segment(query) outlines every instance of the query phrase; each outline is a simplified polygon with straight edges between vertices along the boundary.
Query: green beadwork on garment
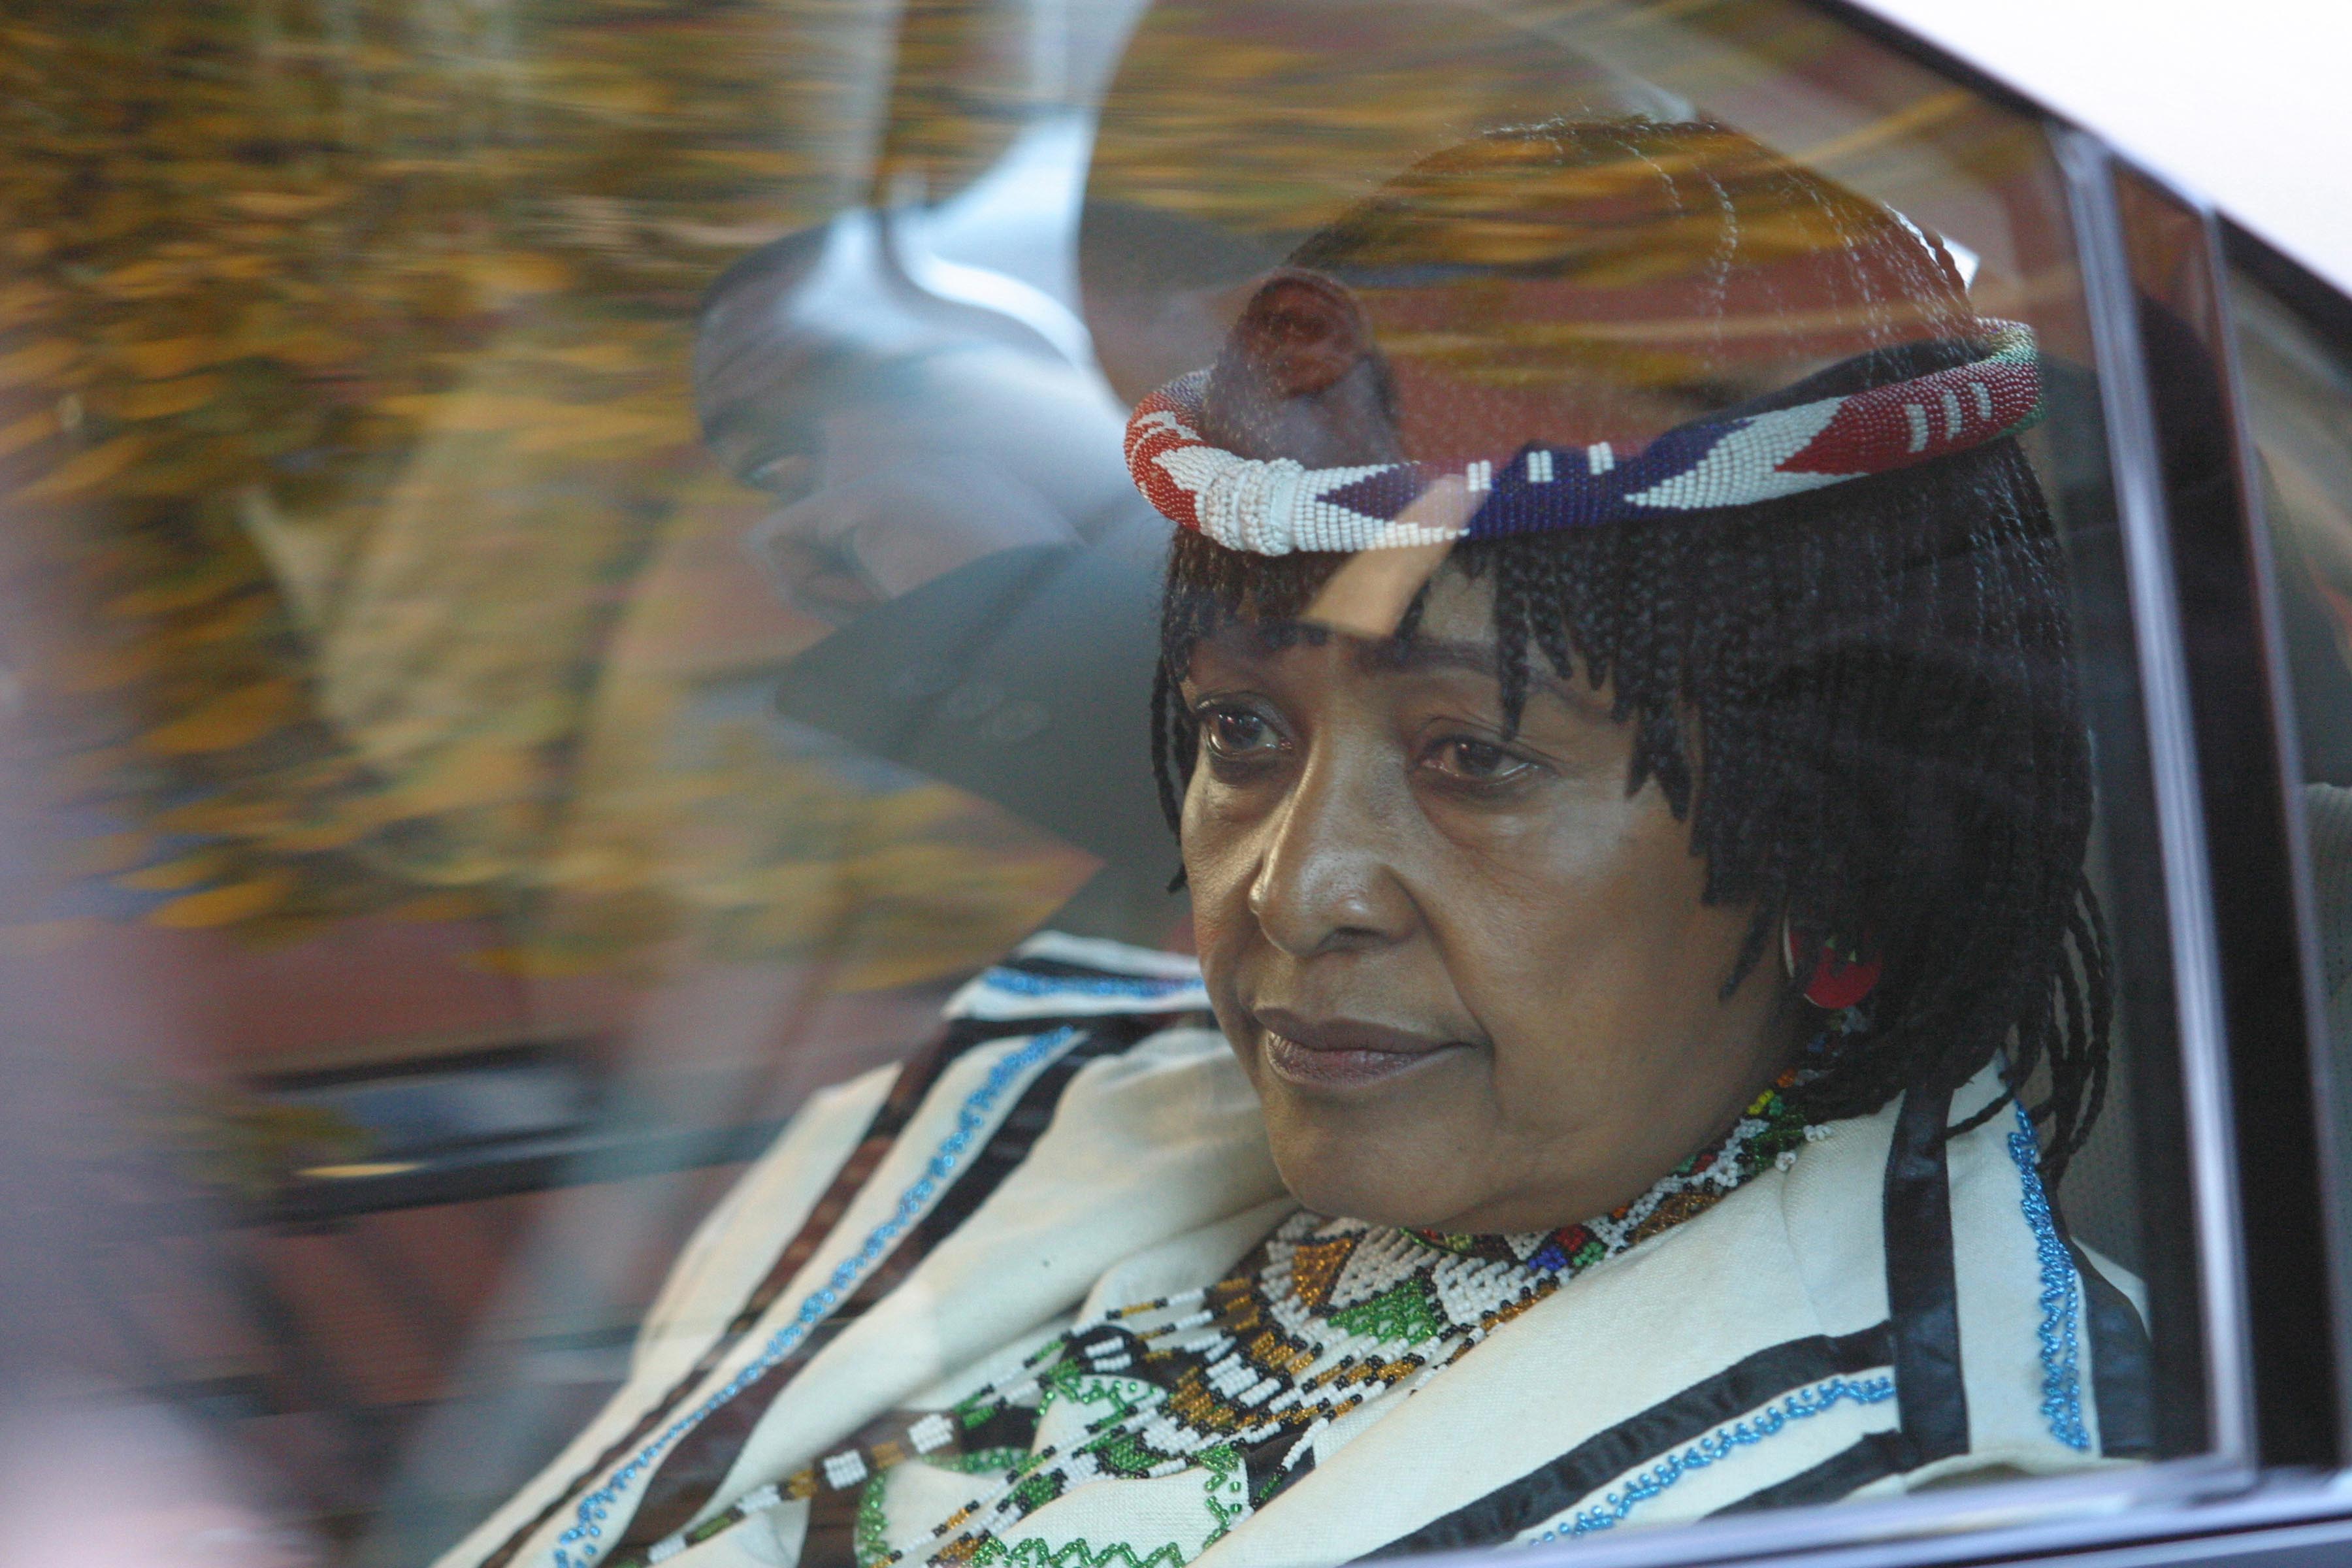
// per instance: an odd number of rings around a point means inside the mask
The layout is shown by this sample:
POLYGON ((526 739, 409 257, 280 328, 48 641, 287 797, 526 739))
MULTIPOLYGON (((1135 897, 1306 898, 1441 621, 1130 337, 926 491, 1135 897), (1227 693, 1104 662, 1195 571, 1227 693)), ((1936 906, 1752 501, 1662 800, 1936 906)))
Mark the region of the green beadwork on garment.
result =
POLYGON ((1217 1522, 1212 1532, 1202 1541, 1201 1552, 1225 1535, 1238 1518, 1246 1511, 1246 1483, 1242 1471, 1243 1458, 1238 1449, 1223 1445, 1202 1451, 1198 1459, 1208 1473, 1204 1485, 1206 1505, 1217 1522), (1244 1501, 1228 1504, 1219 1500, 1219 1491, 1234 1487, 1244 1493, 1244 1501))
POLYGON ((1108 1541, 1097 1548, 1080 1536, 1055 1546, 1034 1538, 1008 1545, 994 1534, 979 1542, 969 1560, 973 1568, 1181 1568, 1224 1536, 1246 1509, 1245 1503, 1223 1503, 1217 1494, 1234 1486, 1241 1476, 1242 1458, 1237 1448, 1222 1446, 1202 1451, 1196 1458, 1205 1471, 1204 1503, 1214 1524, 1198 1546, 1189 1551, 1180 1542, 1169 1542, 1144 1552, 1124 1541, 1108 1541))
POLYGON ((1431 1230, 1405 1229, 1400 1233, 1408 1240, 1432 1251, 1452 1256, 1480 1257, 1480 1237, 1473 1234, 1443 1232, 1431 1230))
POLYGON ((875 1568, 887 1554, 885 1496, 891 1470, 883 1470, 871 1477, 860 1494, 853 1533, 853 1556, 859 1568, 875 1568))
POLYGON ((1738 1152, 1744 1173, 1753 1174, 1776 1163, 1782 1154, 1801 1150, 1808 1141, 1807 1120, 1777 1089, 1768 1089, 1749 1109, 1746 1115, 1764 1121, 1764 1128, 1746 1141, 1738 1152))
POLYGON ((1010 1494, 1011 1501, 1024 1516, 1058 1498, 1063 1490, 1063 1478, 1053 1470, 1041 1468, 1029 1475, 1014 1487, 1010 1494))
POLYGON ((1328 1313, 1328 1321, 1341 1331, 1382 1342, 1415 1344, 1436 1339, 1447 1331, 1447 1321, 1430 1297, 1427 1283, 1418 1275, 1411 1276, 1360 1304, 1328 1313))
POLYGON ((1180 1545, 1169 1542, 1143 1554, 1125 1542, 1113 1541, 1097 1549, 1082 1538, 1074 1538, 1055 1548, 1034 1538, 1008 1546, 992 1535, 981 1542, 969 1560, 975 1568, 1181 1568, 1188 1561, 1180 1545))
POLYGON ((1115 1431, 1084 1445, 1084 1451, 1093 1455, 1103 1470, 1118 1479, 1140 1479, 1146 1477, 1153 1468, 1163 1462, 1163 1458, 1144 1448, 1136 1435, 1130 1432, 1115 1431))
MULTIPOLYGON (((853 1530, 853 1556, 859 1568, 874 1568, 889 1555, 886 1500, 889 1479, 896 1471, 887 1468, 873 1474, 861 1490, 853 1530)), ((935 1468, 967 1474, 1002 1474, 1011 1471, 1028 1457, 1024 1450, 1013 1447, 996 1447, 926 1458, 921 1461, 935 1468)))
POLYGON ((1164 1391, 1140 1379, 1087 1373, 1071 1361, 1057 1363, 1040 1377, 1042 1394, 1037 1409, 1040 1416, 1057 1400, 1100 1409, 1102 1419, 1124 1419, 1164 1398, 1164 1391))
MULTIPOLYGON (((1176 1382, 1214 1363, 1279 1384, 1287 1373, 1286 1348, 1269 1363, 1235 1328, 1247 1313, 1272 1310, 1282 1300, 1306 1310, 1297 1260, 1308 1247, 1315 1282, 1307 1338, 1319 1354, 1332 1348, 1312 1323, 1385 1348, 1377 1357, 1401 1369, 1443 1368, 1488 1328, 1586 1269, 1709 1206, 1757 1174, 1787 1163, 1823 1129, 1811 1127, 1780 1090, 1800 1079, 1762 1092, 1717 1145, 1693 1155, 1643 1197, 1606 1215, 1549 1232, 1494 1236, 1389 1230, 1302 1214, 1286 1222, 1224 1281, 1182 1300, 1234 1298, 1183 1328, 1213 1330, 1203 1344, 1164 1342, 1175 1329, 1144 1330, 1142 1363, 1163 1362, 1159 1376, 1097 1373, 1072 1353, 1068 1339, 1047 1342, 1023 1361, 1019 1381, 977 1392, 951 1408, 950 1418, 968 1432, 1013 1411, 1025 1415, 1031 1430, 1059 1405, 1054 1426, 1066 1429, 1042 1451, 1009 1447, 924 1461, 940 1468, 993 1472, 998 1486, 981 1504, 989 1521, 961 1539, 967 1568, 1182 1568, 1251 1513, 1254 1497, 1236 1447, 1194 1450, 1155 1429, 1176 1382), (1148 1547, 1119 1540, 1004 1542, 998 1534, 1097 1477, 1132 1483, 1175 1478, 1188 1467, 1202 1486, 1204 1537, 1197 1546, 1176 1541, 1148 1547), (1369 1293, 1350 1307, 1330 1308, 1330 1296, 1369 1293)), ((884 1460, 867 1459, 877 1470, 858 1495, 851 1542, 857 1568, 879 1568, 888 1559, 884 1460)), ((1197 1442, 1214 1430, 1226 1436, 1250 1425, 1237 1405, 1215 1424, 1177 1423, 1176 1437, 1197 1442)), ((1286 1465, 1266 1476, 1256 1502, 1279 1493, 1286 1465)), ((719 1532, 740 1510, 698 1528, 689 1542, 719 1532)), ((1253 1410, 1264 1402, 1263 1386, 1250 1384, 1253 1410)), ((1174 1299, 1128 1310, 1169 1309, 1174 1299)))

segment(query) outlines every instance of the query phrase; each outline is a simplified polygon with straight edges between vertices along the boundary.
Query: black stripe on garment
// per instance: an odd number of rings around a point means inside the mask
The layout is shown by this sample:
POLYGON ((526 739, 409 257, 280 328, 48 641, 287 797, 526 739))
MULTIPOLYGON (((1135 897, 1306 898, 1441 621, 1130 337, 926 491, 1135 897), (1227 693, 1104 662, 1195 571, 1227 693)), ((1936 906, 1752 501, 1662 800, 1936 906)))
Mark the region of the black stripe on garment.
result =
POLYGON ((1712 1517, 1842 1500, 1864 1486, 1886 1477, 1904 1473, 1907 1445, 1899 1431, 1868 1434, 1843 1450, 1799 1473, 1715 1511, 1712 1517))
POLYGON ((1842 1337, 1809 1336, 1761 1349, 1727 1368, 1601 1432, 1540 1468, 1372 1552, 1365 1560, 1501 1543, 1567 1509, 1615 1479, 1797 1388, 1889 1364, 1890 1340, 1886 1324, 1842 1337))
POLYGON ((2152 1352, 2149 1338, 2137 1311, 2122 1290, 2101 1274, 2079 1246, 2069 1244, 2084 1289, 2092 1358, 2093 1383, 2101 1452, 2114 1458, 2145 1458, 2155 1453, 2152 1406, 2152 1352))
POLYGON ((793 1236, 788 1240, 719 1333, 684 1373, 558 1493, 481 1561, 480 1568, 508 1568, 524 1543, 554 1516, 596 1487, 669 1419, 686 1397, 736 1346, 832 1231, 835 1224, 859 1194, 918 1107, 951 1061, 988 1040, 1032 1032, 1027 1022, 951 1021, 943 1034, 903 1064, 887 1095, 793 1236))
POLYGON ((811 1499, 794 1568, 859 1568, 856 1543, 857 1521, 869 1480, 846 1489, 821 1492, 811 1499))
POLYGON ((1889 1150, 1883 1200, 1886 1283, 1900 1427, 1909 1449, 1906 1470, 1968 1449, 1969 1426, 1962 1373, 1949 1184, 1946 1155, 1950 1093, 1915 1087, 1902 1100, 1889 1150))
MULTIPOLYGON (((676 1415, 683 1400, 758 1322, 809 1256, 830 1237, 834 1223, 863 1192, 866 1180, 949 1067, 973 1049, 996 1040, 1042 1034, 1065 1026, 1097 1031, 1139 1024, 1138 1037, 1170 1024, 1170 1016, 1134 1017, 1093 1016, 1044 1016, 1007 1019, 950 1018, 941 1036, 905 1063, 885 1100, 803 1226, 739 1307, 725 1329, 690 1369, 547 1504, 483 1560, 478 1568, 508 1568, 522 1544, 557 1513, 604 1482, 619 1464, 676 1415)), ((838 1330, 821 1326, 814 1349, 838 1330)))
POLYGON ((839 1307, 804 1337, 790 1354, 695 1426, 659 1462, 626 1529, 614 1543, 614 1551, 649 1547, 684 1526, 709 1503, 751 1432, 803 1364, 900 1283, 1018 1167, 1051 1122, 1060 1098, 1081 1067, 1097 1058, 1121 1053, 1160 1026, 1161 1018, 1125 1015, 1088 1021, 1087 1034, 1039 1073, 935 1203, 839 1307))

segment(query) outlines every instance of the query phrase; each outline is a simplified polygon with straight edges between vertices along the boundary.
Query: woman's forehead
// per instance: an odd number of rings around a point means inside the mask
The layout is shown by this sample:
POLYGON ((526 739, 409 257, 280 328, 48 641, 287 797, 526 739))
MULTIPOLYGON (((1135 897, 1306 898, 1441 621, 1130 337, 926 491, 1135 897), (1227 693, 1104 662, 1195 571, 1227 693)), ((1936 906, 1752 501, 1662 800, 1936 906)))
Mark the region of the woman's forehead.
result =
MULTIPOLYGON (((1194 644, 1194 668, 1185 678, 1197 680, 1202 658, 1263 665, 1301 649, 1329 649, 1349 657, 1295 662, 1337 672, 1343 669, 1372 679, 1459 674, 1499 683, 1508 657, 1496 634, 1491 581, 1450 567, 1438 572, 1423 600, 1423 611, 1404 637, 1372 637, 1322 624, 1308 616, 1277 618, 1240 616, 1194 644)), ((1547 658, 1526 657, 1524 668, 1530 690, 1550 689, 1578 706, 1587 706, 1595 695, 1585 680, 1555 680, 1547 658)), ((1608 708, 1606 689, 1598 694, 1602 709, 1608 708)))
POLYGON ((1496 638, 1492 581, 1472 576, 1449 562, 1441 562, 1418 595, 1419 607, 1408 637, 1369 636, 1348 620, 1317 615, 1328 595, 1318 593, 1297 613, 1272 616, 1254 613, 1246 596, 1229 620, 1202 639, 1202 645, 1237 657, 1260 658, 1302 646, 1322 646, 1334 640, 1363 651, 1367 658, 1393 664, 1413 645, 1438 643, 1474 646, 1492 652, 1496 638))

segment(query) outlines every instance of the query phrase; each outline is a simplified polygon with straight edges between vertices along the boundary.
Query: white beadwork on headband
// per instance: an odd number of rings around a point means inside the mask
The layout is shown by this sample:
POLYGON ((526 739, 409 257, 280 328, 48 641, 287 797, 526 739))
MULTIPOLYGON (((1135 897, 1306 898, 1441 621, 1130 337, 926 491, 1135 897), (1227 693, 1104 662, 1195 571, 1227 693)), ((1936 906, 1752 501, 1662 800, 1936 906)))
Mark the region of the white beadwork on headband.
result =
POLYGON ((1982 356, 1972 363, 1864 392, 1760 414, 1681 426, 1626 457, 1605 443, 1588 447, 1528 446, 1505 462, 1474 461, 1456 472, 1474 502, 1465 522, 1450 528, 1402 520, 1408 507, 1446 472, 1416 462, 1308 469, 1292 459, 1251 459, 1210 445, 1196 429, 1209 371, 1194 372, 1144 398, 1127 426, 1126 457, 1137 486, 1163 515, 1232 549, 1262 555, 1355 551, 1581 527, 1653 513, 1746 505, 1898 469, 1983 444, 2030 424, 2041 411, 2041 386, 2033 333, 2023 324, 1989 321, 1982 356))

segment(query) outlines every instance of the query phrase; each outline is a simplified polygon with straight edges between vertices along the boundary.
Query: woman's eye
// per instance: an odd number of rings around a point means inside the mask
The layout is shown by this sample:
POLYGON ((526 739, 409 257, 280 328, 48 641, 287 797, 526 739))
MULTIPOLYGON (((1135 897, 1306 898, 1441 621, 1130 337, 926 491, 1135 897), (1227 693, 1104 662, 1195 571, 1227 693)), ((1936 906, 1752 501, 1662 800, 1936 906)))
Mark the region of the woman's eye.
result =
POLYGON ((1454 778, 1475 783, 1498 783, 1516 779, 1534 771, 1536 765, 1521 756, 1496 744, 1471 737, 1451 737, 1434 745, 1427 764, 1454 778))
POLYGON ((1246 709, 1215 708, 1201 710, 1200 719, 1204 747, 1214 756, 1228 760, 1237 760, 1276 750, 1281 739, 1274 728, 1265 718, 1246 709))

